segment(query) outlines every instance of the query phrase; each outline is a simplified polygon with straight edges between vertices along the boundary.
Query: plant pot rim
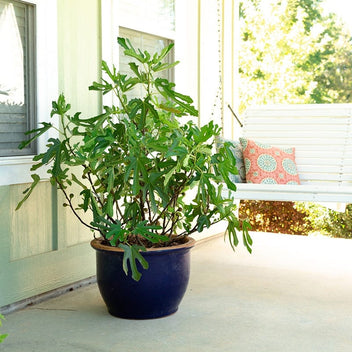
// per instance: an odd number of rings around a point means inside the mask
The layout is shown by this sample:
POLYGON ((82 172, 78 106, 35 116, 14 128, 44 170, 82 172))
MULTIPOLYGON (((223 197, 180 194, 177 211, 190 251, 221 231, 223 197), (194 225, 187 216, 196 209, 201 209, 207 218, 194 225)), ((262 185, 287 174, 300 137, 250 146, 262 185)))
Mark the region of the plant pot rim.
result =
MULTIPOLYGON (((187 242, 184 243, 179 245, 170 246, 155 248, 146 248, 147 253, 148 252, 154 252, 184 248, 191 248, 195 246, 196 240, 191 237, 187 237, 187 242)), ((109 246, 101 243, 105 239, 101 237, 92 240, 90 243, 93 248, 97 250, 101 250, 115 252, 124 252, 124 250, 118 247, 109 246)))

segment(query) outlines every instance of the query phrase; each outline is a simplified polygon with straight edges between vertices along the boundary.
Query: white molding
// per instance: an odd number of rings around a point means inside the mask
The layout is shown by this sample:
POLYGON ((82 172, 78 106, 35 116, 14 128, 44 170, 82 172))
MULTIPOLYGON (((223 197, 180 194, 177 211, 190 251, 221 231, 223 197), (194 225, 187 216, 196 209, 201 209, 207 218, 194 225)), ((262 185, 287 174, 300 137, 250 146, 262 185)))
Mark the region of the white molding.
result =
MULTIPOLYGON (((118 21, 119 26, 149 34, 165 38, 166 39, 175 40, 175 29, 171 26, 165 22, 163 17, 159 17, 158 20, 155 16, 150 17, 150 13, 155 13, 154 9, 151 6, 157 2, 153 1, 149 3, 137 0, 113 0, 118 5, 116 13, 120 14, 118 21)), ((176 8, 176 3, 180 1, 181 0, 175 1, 175 6, 176 8)))
MULTIPOLYGON (((48 122, 50 118, 50 113, 52 109, 52 101, 58 99, 58 51, 57 42, 58 38, 57 27, 57 0, 30 0, 37 4, 37 84, 37 119, 38 123, 43 122, 48 122)), ((38 153, 43 152, 48 138, 58 134, 50 135, 47 133, 38 139, 38 153)))
POLYGON ((175 66, 175 77, 176 89, 192 97, 195 105, 199 109, 199 98, 198 83, 199 79, 198 64, 199 55, 198 54, 198 48, 199 44, 198 39, 198 27, 199 23, 198 6, 198 1, 178 0, 175 3, 175 28, 176 32, 175 37, 175 60, 181 62, 175 66))
MULTIPOLYGON (((119 66, 119 49, 117 41, 117 38, 119 34, 119 21, 118 0, 102 0, 101 4, 102 42, 102 60, 106 61, 110 68, 113 64, 117 69, 119 66)), ((106 105, 117 104, 116 98, 113 93, 109 93, 103 96, 103 106, 106 105)))
MULTIPOLYGON (((36 5, 36 15, 37 71, 37 122, 48 122, 50 118, 51 106, 51 102, 57 99, 58 91, 58 64, 57 41, 57 0, 31 0, 27 2, 36 5)), ((29 170, 33 164, 32 159, 33 156, 20 156, 16 157, 0 157, 0 186, 14 184, 24 183, 32 181, 29 170)), ((47 139, 51 136, 47 133, 38 139, 38 152, 43 152, 47 139)), ((46 169, 40 172, 42 177, 47 178, 46 169)))
POLYGON ((118 0, 102 0, 101 6, 102 38, 102 59, 106 61, 109 64, 113 64, 118 67, 119 59, 119 50, 118 46, 117 39, 119 32, 119 23, 118 0))
MULTIPOLYGON (((31 177, 32 171, 31 173, 30 169, 34 163, 32 160, 33 156, 21 156, 17 157, 8 157, 0 158, 0 186, 4 186, 14 184, 30 183, 34 180, 31 177)), ((37 169, 35 173, 39 175, 42 180, 49 179, 49 175, 47 172, 48 168, 44 167, 37 169)))

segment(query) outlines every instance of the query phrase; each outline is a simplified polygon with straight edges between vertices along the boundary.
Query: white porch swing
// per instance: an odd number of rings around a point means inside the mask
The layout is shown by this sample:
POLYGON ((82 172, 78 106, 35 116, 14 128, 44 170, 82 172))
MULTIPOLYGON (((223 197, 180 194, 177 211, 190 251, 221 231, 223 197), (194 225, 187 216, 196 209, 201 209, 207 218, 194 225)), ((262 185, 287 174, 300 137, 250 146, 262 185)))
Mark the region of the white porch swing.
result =
POLYGON ((352 203, 352 104, 303 104, 301 105, 288 105, 266 106, 250 108, 245 112, 241 136, 249 139, 281 148, 295 147, 297 169, 300 181, 299 185, 287 184, 271 184, 237 183, 236 199, 294 201, 331 202, 352 203))
MULTIPOLYGON (((241 123, 229 105, 228 106, 241 127, 241 136, 254 141, 280 148, 295 148, 295 161, 299 179, 299 184, 236 183, 237 190, 234 195, 235 199, 289 201, 300 201, 346 203, 352 203, 352 104, 296 104, 294 105, 281 105, 252 107, 246 110, 241 123)), ((214 108, 219 104, 221 108, 221 118, 223 118, 223 108, 224 104, 222 86, 222 47, 221 42, 222 30, 219 17, 218 21, 219 69, 219 83, 218 90, 215 100, 214 108)), ((248 170, 248 164, 245 159, 244 168, 248 170)), ((221 5, 218 0, 218 15, 221 5)))

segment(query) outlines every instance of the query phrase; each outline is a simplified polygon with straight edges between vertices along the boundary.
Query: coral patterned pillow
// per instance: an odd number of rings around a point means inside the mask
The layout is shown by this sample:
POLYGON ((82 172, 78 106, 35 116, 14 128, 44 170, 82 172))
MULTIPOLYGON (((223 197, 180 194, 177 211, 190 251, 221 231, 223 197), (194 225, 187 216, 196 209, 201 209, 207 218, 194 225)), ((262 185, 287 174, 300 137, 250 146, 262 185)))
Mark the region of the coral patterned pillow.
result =
POLYGON ((242 147, 246 171, 246 179, 248 183, 286 184, 300 184, 300 183, 295 160, 295 148, 287 148, 283 149, 260 143, 244 138, 240 138, 240 143, 242 147))

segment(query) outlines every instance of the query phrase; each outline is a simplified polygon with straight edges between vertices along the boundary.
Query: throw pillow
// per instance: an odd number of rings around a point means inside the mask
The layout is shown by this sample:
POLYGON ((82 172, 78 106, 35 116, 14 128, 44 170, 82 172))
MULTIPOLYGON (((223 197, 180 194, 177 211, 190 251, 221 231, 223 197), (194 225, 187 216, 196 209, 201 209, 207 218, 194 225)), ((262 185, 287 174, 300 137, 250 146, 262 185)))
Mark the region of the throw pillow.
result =
POLYGON ((246 182, 251 183, 287 184, 300 184, 299 176, 297 170, 295 159, 295 148, 286 148, 284 149, 265 144, 259 143, 249 139, 244 138, 240 138, 240 143, 242 147, 246 173, 246 182))

